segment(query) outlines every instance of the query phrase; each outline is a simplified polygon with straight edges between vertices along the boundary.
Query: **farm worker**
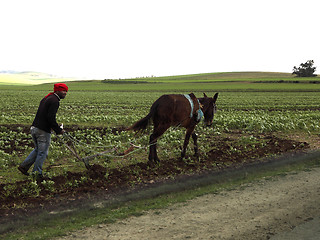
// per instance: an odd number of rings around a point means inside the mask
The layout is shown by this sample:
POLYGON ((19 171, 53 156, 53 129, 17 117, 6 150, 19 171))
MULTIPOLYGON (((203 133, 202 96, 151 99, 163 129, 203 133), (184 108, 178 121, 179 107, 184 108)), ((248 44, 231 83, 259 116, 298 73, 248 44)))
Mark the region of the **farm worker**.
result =
POLYGON ((33 172, 37 175, 38 179, 42 179, 42 168, 44 161, 47 157, 51 139, 51 130, 54 130, 56 134, 63 134, 64 130, 60 127, 56 121, 56 114, 58 110, 60 104, 60 100, 65 98, 67 94, 68 88, 66 84, 62 83, 55 83, 54 86, 54 92, 50 93, 42 99, 39 106, 34 120, 31 127, 31 134, 35 147, 34 149, 28 156, 20 165, 17 169, 25 175, 29 175, 28 171, 30 167, 34 164, 33 172))

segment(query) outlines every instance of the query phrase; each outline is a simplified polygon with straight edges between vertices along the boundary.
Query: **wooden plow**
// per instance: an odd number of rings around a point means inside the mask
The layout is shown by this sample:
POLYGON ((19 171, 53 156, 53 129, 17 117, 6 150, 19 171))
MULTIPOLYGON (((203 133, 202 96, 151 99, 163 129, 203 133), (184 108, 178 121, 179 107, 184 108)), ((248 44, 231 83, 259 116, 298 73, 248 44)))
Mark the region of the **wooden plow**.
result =
MULTIPOLYGON (((92 167, 89 163, 89 160, 94 158, 100 156, 106 155, 112 152, 115 152, 119 149, 116 147, 114 147, 110 149, 100 152, 94 154, 89 156, 84 157, 80 157, 80 156, 77 151, 75 146, 73 137, 72 137, 67 133, 65 133, 62 137, 62 138, 60 138, 65 146, 78 160, 84 163, 86 168, 88 169, 92 169, 92 167), (65 137, 67 137, 67 141, 63 138, 65 137)), ((111 156, 118 157, 123 157, 127 155, 136 149, 142 149, 146 147, 144 147, 138 146, 131 143, 129 144, 131 145, 129 148, 122 152, 121 153, 117 153, 111 156)))

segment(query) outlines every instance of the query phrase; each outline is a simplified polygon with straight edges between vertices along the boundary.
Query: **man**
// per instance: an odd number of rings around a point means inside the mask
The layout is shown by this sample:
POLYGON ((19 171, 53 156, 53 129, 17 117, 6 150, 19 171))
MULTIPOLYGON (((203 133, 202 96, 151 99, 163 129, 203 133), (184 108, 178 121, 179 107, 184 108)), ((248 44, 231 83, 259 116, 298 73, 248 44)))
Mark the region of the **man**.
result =
POLYGON ((62 83, 55 83, 54 86, 54 92, 50 93, 41 100, 39 107, 34 120, 31 127, 31 133, 32 137, 35 147, 33 151, 29 155, 20 165, 17 169, 25 175, 29 175, 28 171, 30 167, 34 164, 33 173, 37 174, 40 179, 42 176, 42 168, 44 161, 47 157, 51 139, 51 130, 53 130, 58 134, 63 134, 64 130, 60 127, 56 121, 56 114, 59 108, 60 100, 65 98, 67 94, 68 88, 66 84, 62 83))

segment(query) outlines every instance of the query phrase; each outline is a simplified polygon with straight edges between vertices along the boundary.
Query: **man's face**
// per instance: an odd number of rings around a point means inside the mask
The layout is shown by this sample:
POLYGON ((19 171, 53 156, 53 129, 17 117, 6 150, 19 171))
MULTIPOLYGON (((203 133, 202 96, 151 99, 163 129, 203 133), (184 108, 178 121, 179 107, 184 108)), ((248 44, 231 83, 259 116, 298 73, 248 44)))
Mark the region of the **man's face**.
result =
POLYGON ((67 91, 57 91, 56 94, 62 99, 64 99, 66 96, 67 95, 67 91))

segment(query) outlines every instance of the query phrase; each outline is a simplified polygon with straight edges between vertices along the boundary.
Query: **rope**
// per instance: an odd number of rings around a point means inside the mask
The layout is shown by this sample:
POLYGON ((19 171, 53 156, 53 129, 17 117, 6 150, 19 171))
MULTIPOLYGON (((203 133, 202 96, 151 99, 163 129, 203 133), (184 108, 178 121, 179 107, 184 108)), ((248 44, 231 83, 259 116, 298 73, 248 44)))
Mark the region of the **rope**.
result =
MULTIPOLYGON (((116 147, 112 145, 90 145, 86 143, 81 142, 71 135, 69 133, 65 132, 62 138, 60 138, 65 146, 75 155, 78 160, 84 162, 85 165, 89 170, 90 166, 88 160, 99 156, 103 156, 117 158, 123 158, 134 153, 143 149, 147 150, 150 147, 158 143, 156 142, 147 145, 144 147, 139 146, 132 144, 134 143, 145 137, 145 135, 144 135, 139 138, 134 139, 133 141, 129 141, 122 144, 122 145, 130 143, 128 144, 132 145, 126 150, 124 152, 117 155, 111 154, 108 153, 118 151, 118 147, 116 147), (84 147, 95 154, 88 156, 81 158, 76 151, 74 144, 84 147), (99 152, 92 150, 92 147, 103 148, 108 148, 112 147, 112 148, 102 152, 99 152), (65 142, 64 138, 65 136, 70 140, 72 144, 72 148, 65 142), (135 150, 131 150, 135 148, 138 148, 135 150)), ((171 128, 171 131, 175 131, 177 128, 181 127, 181 123, 188 118, 186 118, 176 125, 171 128)))
MULTIPOLYGON (((86 166, 88 169, 88 160, 99 156, 103 156, 117 158, 123 158, 129 155, 131 155, 141 150, 146 150, 151 146, 152 146, 158 143, 153 143, 149 144, 143 147, 143 146, 134 145, 133 143, 136 142, 145 137, 146 136, 142 136, 131 141, 122 144, 128 144, 128 143, 132 146, 126 150, 122 153, 120 153, 117 155, 113 154, 109 154, 110 152, 114 152, 118 150, 118 147, 115 147, 111 145, 105 146, 107 145, 101 146, 103 145, 93 145, 89 146, 89 145, 78 140, 67 132, 65 132, 62 138, 60 138, 65 146, 75 155, 77 159, 83 162, 86 166), (76 151, 74 146, 73 143, 74 143, 87 149, 88 149, 95 154, 88 156, 81 158, 76 151), (112 148, 102 152, 93 151, 91 146, 104 147, 114 147, 112 148), (73 149, 66 143, 63 137, 66 136, 71 142, 73 146, 73 149), (136 148, 136 150, 132 149, 136 148)), ((180 127, 180 123, 172 128, 172 132, 173 131, 180 127)))
MULTIPOLYGON (((86 143, 83 143, 78 140, 74 137, 68 133, 64 133, 64 135, 66 135, 70 140, 79 145, 85 148, 89 148, 92 149, 92 147, 103 148, 109 148, 114 146, 112 145, 92 145, 88 146, 90 145, 86 143)), ((135 142, 136 142, 142 138, 146 136, 141 136, 141 137, 136 139, 132 141, 125 142, 124 144, 135 142)))
MULTIPOLYGON (((111 157, 124 158, 124 157, 132 154, 142 149, 146 149, 154 144, 150 144, 145 147, 138 146, 133 144, 133 142, 135 142, 144 137, 146 136, 142 136, 139 138, 134 140, 134 141, 123 143, 125 144, 130 143, 131 147, 122 153, 118 154, 119 155, 111 154, 107 154, 109 153, 118 150, 118 147, 114 147, 105 151, 101 152, 94 151, 88 144, 84 144, 68 133, 65 132, 62 138, 60 138, 65 146, 75 155, 78 160, 83 161, 87 168, 88 168, 89 165, 88 160, 95 157, 102 156, 111 157), (75 146, 74 148, 74 143, 85 148, 90 150, 92 152, 96 154, 89 156, 88 156, 81 158, 76 151, 75 146), (70 141, 72 145, 72 147, 69 146, 66 142, 64 138, 65 137, 67 137, 70 141), (136 150, 132 151, 133 148, 137 148, 136 150)), ((99 147, 105 147, 107 146, 103 146, 99 145, 99 147)), ((110 145, 106 147, 111 147, 113 145, 110 145)))

